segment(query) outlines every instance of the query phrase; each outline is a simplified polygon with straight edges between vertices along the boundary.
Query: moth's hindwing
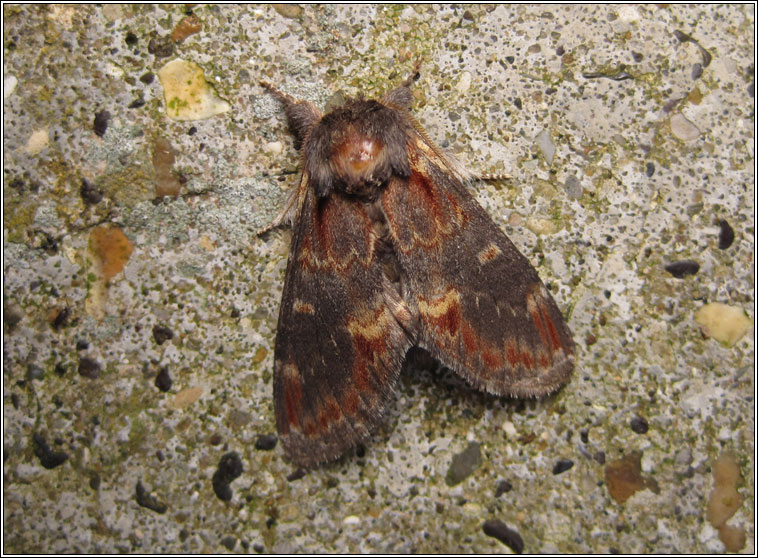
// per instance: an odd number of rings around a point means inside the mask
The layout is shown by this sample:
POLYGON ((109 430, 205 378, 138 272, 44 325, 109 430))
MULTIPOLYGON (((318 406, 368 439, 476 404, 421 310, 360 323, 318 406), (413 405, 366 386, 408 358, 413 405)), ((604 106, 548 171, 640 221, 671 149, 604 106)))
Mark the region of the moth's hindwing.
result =
POLYGON ((379 422, 392 394, 406 353, 411 343, 400 323, 409 320, 407 308, 384 275, 378 253, 378 238, 364 204, 336 191, 325 197, 316 196, 305 174, 303 178, 304 196, 297 215, 282 299, 276 340, 274 374, 274 398, 277 427, 286 452, 298 465, 309 466, 335 459, 364 439, 379 422))
POLYGON ((539 396, 555 391, 569 380, 574 361, 574 346, 571 334, 559 310, 535 270, 474 199, 441 155, 419 134, 413 134, 407 143, 412 174, 407 178, 393 177, 382 192, 381 201, 395 253, 405 277, 406 301, 411 313, 418 316, 417 343, 446 366, 454 370, 476 388, 500 395, 521 396, 539 396))

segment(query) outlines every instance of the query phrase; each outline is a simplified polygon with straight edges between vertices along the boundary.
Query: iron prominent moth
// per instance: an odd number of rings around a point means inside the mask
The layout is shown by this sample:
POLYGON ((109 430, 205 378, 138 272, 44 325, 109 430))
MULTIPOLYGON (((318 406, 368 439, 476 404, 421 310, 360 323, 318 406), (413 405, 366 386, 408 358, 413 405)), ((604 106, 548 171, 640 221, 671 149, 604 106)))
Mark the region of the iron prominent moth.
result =
POLYGON ((419 74, 415 74, 378 100, 351 99, 325 115, 310 102, 299 100, 261 83, 282 105, 301 151, 303 168, 298 187, 275 226, 290 218, 294 227, 279 316, 274 357, 274 402, 277 427, 285 451, 294 463, 307 467, 335 459, 368 437, 379 423, 391 399, 408 350, 419 346, 476 388, 499 396, 536 397, 552 393, 568 382, 574 363, 574 345, 570 331, 554 301, 535 270, 468 192, 466 185, 470 177, 454 159, 442 153, 408 112, 413 98, 409 87, 419 74))

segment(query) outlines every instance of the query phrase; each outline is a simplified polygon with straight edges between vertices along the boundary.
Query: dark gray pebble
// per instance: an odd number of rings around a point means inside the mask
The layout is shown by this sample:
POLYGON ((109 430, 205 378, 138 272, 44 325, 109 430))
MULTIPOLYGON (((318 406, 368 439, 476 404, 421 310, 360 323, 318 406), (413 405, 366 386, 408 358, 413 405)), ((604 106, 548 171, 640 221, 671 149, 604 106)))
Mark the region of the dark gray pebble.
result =
POLYGON ((574 463, 572 460, 566 459, 560 459, 555 465, 552 471, 553 474, 556 475, 560 474, 569 470, 573 467, 574 463))
POLYGON ((82 357, 79 362, 78 373, 82 376, 91 379, 96 379, 99 377, 101 368, 99 363, 93 359, 88 357, 82 357))
POLYGON ((684 277, 696 274, 699 270, 700 266, 697 262, 690 260, 679 261, 673 262, 665 266, 666 271, 676 278, 684 278, 684 277))
POLYGON ((156 498, 156 497, 146 490, 140 481, 138 481, 136 486, 135 493, 136 502, 142 507, 152 510, 159 514, 164 514, 167 510, 167 505, 156 498))
POLYGON ((278 439, 276 435, 270 434, 264 434, 257 437, 255 444, 255 448, 258 450, 268 451, 273 450, 276 446, 278 439))
POLYGON ((100 202, 103 197, 103 192, 94 186, 90 181, 83 177, 80 191, 80 195, 85 204, 90 205, 94 205, 100 202))
POLYGON ((503 494, 512 491, 512 484, 506 480, 501 480, 497 483, 495 495, 495 498, 499 498, 503 494))
POLYGON ((522 554, 524 547, 524 543, 522 538, 518 532, 511 528, 501 521, 496 519, 492 519, 484 522, 482 527, 483 531, 486 535, 497 539, 511 549, 515 554, 522 554))
POLYGON ((173 331, 169 328, 165 326, 161 325, 155 325, 152 330, 154 339, 158 345, 161 345, 168 340, 172 339, 174 335, 173 331))
POLYGON ((632 430, 636 433, 640 434, 644 434, 648 432, 649 428, 647 420, 639 415, 635 415, 630 422, 630 426, 632 430))
POLYGON ((172 380, 169 374, 167 366, 163 366, 159 371, 155 379, 155 384, 158 389, 163 392, 166 392, 170 390, 172 385, 172 380))
POLYGON ((237 540, 235 536, 227 535, 221 539, 221 544, 230 551, 233 551, 236 545, 237 540))
POLYGON ((93 129, 95 133, 98 137, 103 137, 107 130, 109 121, 111 118, 111 114, 106 110, 104 109, 96 113, 93 123, 93 129))
POLYGON ((481 453, 479 444, 475 442, 470 442, 466 449, 460 453, 453 456, 451 463, 446 475, 446 483, 450 486, 454 486, 460 483, 473 473, 482 463, 481 453))
POLYGON ((306 470, 302 468, 298 468, 287 476, 286 479, 290 482, 301 479, 302 478, 306 475, 306 470))
POLYGON ((45 437, 38 433, 34 433, 33 437, 34 447, 34 452, 43 467, 47 469, 52 469, 61 465, 70 457, 65 451, 55 451, 51 449, 46 440, 45 437))
POLYGON ((212 478, 212 483, 214 491, 219 499, 223 501, 230 501, 232 497, 232 492, 230 483, 242 474, 243 468, 241 460, 239 456, 236 452, 229 452, 220 459, 218 467, 212 478))
POLYGON ((723 219, 718 222, 720 228, 719 237, 719 243, 718 247, 723 250, 729 248, 733 243, 735 238, 735 234, 733 229, 729 223, 723 219))

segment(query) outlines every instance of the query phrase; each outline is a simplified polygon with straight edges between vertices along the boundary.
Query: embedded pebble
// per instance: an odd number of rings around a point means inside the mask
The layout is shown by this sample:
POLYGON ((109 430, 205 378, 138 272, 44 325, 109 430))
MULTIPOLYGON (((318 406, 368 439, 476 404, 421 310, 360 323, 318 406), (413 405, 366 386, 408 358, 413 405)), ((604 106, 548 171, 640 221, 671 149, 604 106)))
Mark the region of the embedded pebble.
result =
POLYGON ((156 343, 160 345, 174 337, 174 333, 169 327, 158 324, 152 328, 153 337, 156 343))
POLYGON ((564 189, 567 195, 571 199, 580 199, 583 194, 583 188, 580 180, 576 176, 572 174, 567 177, 564 183, 564 189))
POLYGON ((723 220, 719 220, 718 224, 720 228, 719 237, 719 243, 718 245, 719 249, 724 250, 730 247, 734 241, 735 235, 733 228, 731 226, 726 220, 722 219, 723 220))
POLYGON ((301 468, 298 468, 286 477, 287 481, 292 482, 298 480, 302 478, 307 474, 305 469, 301 468))
POLYGON ((3 88, 3 92, 4 98, 8 98, 12 94, 16 87, 18 82, 17 78, 13 74, 4 76, 3 88))
POLYGON ((89 181, 85 178, 83 178, 80 190, 80 195, 85 204, 90 205, 94 205, 100 202, 103 197, 103 191, 97 188, 89 181))
POLYGON ((573 468, 574 462, 569 459, 561 459, 557 461, 552 471, 552 475, 558 475, 563 473, 573 468))
POLYGON ((742 308, 717 302, 704 305, 698 310, 695 316, 695 320, 700 326, 704 334, 730 346, 734 345, 738 341, 750 330, 752 323, 742 308))
POLYGON ((25 148, 27 152, 33 155, 38 153, 47 147, 49 140, 48 130, 44 129, 34 131, 28 140, 25 148))
POLYGON ((511 491, 513 487, 511 483, 506 480, 500 480, 497 484, 495 494, 495 498, 499 498, 503 494, 511 491))
POLYGON ((93 129, 95 133, 98 137, 103 137, 107 130, 109 121, 111 118, 111 114, 106 110, 104 109, 97 112, 94 119, 93 124, 93 129))
POLYGON ((278 439, 276 435, 270 434, 264 434, 257 437, 255 444, 255 448, 258 450, 268 451, 273 450, 276 446, 278 439))
POLYGON ((680 279, 687 276, 694 275, 699 271, 700 267, 698 263, 691 260, 681 260, 666 265, 664 269, 674 277, 680 279))
POLYGON ((510 421, 505 421, 502 426, 502 427, 508 438, 516 438, 518 433, 516 428, 514 424, 510 421))
POLYGON ((552 220, 541 218, 528 218, 526 222, 526 227, 533 232, 538 235, 554 234, 558 229, 554 222, 552 220))
POLYGON ((556 149, 555 145, 548 131, 542 130, 536 137, 534 141, 542 153, 548 165, 552 164, 555 155, 556 149))
POLYGON ((144 488, 140 480, 138 481, 135 490, 135 498, 138 505, 154 511, 159 514, 163 514, 167 511, 168 506, 144 488))
POLYGON ((230 452, 221 457, 218 467, 212 478, 212 483, 214 491, 218 498, 223 501, 230 501, 232 497, 232 492, 230 483, 240 476, 243 472, 243 468, 241 460, 237 452, 230 452))
POLYGON ((646 419, 636 414, 630 421, 630 427, 634 432, 639 434, 643 434, 647 433, 649 429, 649 425, 646 419))
POLYGON ((44 369, 36 364, 32 363, 28 365, 27 370, 26 378, 29 380, 34 380, 41 379, 44 375, 44 369))
POLYGON ((78 369, 78 373, 82 376, 91 379, 96 379, 99 377, 101 368, 99 363, 93 359, 88 357, 82 357, 79 364, 78 369))
POLYGON ((273 9, 279 14, 285 18, 294 19, 300 16, 302 12, 302 7, 296 4, 272 4, 273 9))
POLYGON ((163 88, 166 114, 173 120, 185 121, 206 119, 230 110, 230 104, 218 97, 212 86, 206 82, 203 70, 198 64, 180 59, 175 59, 162 67, 157 74, 163 88))
POLYGON ((446 482, 448 486, 454 486, 460 483, 472 474, 482 463, 481 453, 479 444, 475 442, 470 442, 468 446, 460 453, 453 456, 451 463, 446 475, 446 482))
POLYGON ((264 152, 272 154, 280 154, 283 150, 283 145, 281 141, 275 141, 264 144, 263 148, 264 152))
POLYGON ((172 385, 172 380, 169 374, 168 367, 164 365, 159 371, 155 379, 155 384, 158 389, 163 392, 166 392, 170 390, 172 385))
POLYGON ((629 5, 620 5, 617 14, 619 20, 626 22, 634 22, 640 20, 640 15, 639 10, 635 6, 629 5))
POLYGON ((688 446, 678 451, 675 457, 675 463, 678 467, 685 468, 692 464, 693 460, 692 450, 688 446))
POLYGON ((237 540, 234 536, 230 535, 226 535, 228 536, 224 536, 221 540, 221 544, 230 551, 233 551, 236 545, 237 540))
POLYGON ((464 71, 461 75, 460 79, 456 85, 456 90, 460 93, 464 93, 469 90, 471 85, 471 81, 472 77, 470 72, 464 71))
POLYGON ((166 58, 172 55, 174 50, 174 41, 169 37, 165 37, 161 39, 154 38, 149 41, 148 46, 148 52, 152 54, 157 58, 166 58))
POLYGON ((70 456, 64 451, 55 451, 51 449, 46 440, 40 433, 33 434, 34 452, 38 458, 43 467, 50 469, 57 467, 63 464, 70 456))
POLYGON ((170 405, 171 409, 178 410, 183 409, 198 400, 204 391, 202 387, 190 387, 192 388, 187 388, 177 393, 170 405))
POLYGON ((485 521, 482 527, 484 533, 488 536, 495 538, 510 548, 514 553, 519 554, 523 553, 524 544, 523 540, 519 533, 505 524, 500 520, 495 519, 485 521))
POLYGON ((685 116, 680 113, 672 114, 670 121, 670 126, 672 134, 679 139, 683 141, 691 141, 697 139, 701 134, 700 130, 690 121, 685 116))

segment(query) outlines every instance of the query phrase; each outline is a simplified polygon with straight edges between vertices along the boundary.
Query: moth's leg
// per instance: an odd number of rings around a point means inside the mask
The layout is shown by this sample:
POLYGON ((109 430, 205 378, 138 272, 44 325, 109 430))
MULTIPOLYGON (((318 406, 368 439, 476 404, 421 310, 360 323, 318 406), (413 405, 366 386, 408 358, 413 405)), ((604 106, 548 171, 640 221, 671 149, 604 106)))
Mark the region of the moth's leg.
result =
POLYGON ((272 221, 268 223, 265 227, 257 231, 256 236, 262 236, 273 229, 285 226, 291 226, 294 221, 294 217, 296 212, 296 208, 298 195, 298 189, 293 190, 283 208, 272 221))
POLYGON ((413 98, 410 86, 420 77, 419 69, 421 65, 421 60, 418 60, 414 66, 413 70, 410 76, 405 80, 396 88, 390 91, 383 96, 382 101, 384 103, 399 106, 406 109, 410 108, 413 98))
POLYGON ((317 107, 308 101, 298 100, 291 96, 278 90, 269 83, 262 81, 261 85, 281 103, 284 107, 290 129, 295 134, 299 144, 301 144, 306 136, 308 131, 320 120, 323 115, 317 107))
POLYGON ((304 172, 300 177, 298 185, 291 193, 283 208, 271 222, 263 228, 256 232, 257 236, 261 236, 273 229, 285 226, 293 226, 298 213, 305 198, 305 194, 308 186, 308 180, 304 172))

